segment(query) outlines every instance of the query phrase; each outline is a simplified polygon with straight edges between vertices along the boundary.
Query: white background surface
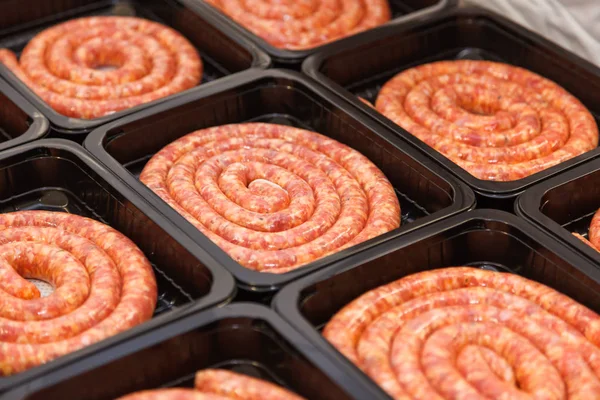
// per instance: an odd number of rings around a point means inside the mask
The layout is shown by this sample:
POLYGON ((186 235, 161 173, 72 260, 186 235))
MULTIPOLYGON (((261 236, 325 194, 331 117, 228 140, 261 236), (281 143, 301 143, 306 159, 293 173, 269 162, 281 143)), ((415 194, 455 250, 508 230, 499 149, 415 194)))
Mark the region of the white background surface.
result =
POLYGON ((600 66, 600 0, 461 0, 462 4, 475 5, 489 9, 502 15, 553 41, 595 64, 600 66))

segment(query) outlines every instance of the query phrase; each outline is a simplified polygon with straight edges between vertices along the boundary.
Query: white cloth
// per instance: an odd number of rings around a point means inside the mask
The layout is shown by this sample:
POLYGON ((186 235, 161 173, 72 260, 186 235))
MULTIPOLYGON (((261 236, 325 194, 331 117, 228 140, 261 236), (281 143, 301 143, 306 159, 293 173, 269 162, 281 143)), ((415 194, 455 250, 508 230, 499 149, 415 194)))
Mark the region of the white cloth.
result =
POLYGON ((493 11, 539 34, 595 64, 600 66, 600 0, 461 0, 461 4, 476 5, 493 11))

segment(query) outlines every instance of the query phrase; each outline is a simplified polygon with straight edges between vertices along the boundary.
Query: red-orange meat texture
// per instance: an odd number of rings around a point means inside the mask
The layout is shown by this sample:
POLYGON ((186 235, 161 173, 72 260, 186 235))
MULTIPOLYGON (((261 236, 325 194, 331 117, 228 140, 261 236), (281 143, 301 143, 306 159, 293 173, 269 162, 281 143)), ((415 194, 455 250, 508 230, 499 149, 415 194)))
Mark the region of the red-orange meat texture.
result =
POLYGON ((240 400, 303 400, 303 398, 281 387, 265 381, 225 370, 209 369, 197 372, 195 382, 195 389, 183 389, 177 388, 142 391, 122 397, 117 400, 229 400, 233 399, 240 400))
POLYGON ((392 186, 384 175, 372 162, 355 150, 317 133, 282 125, 259 123, 246 123, 220 126, 196 131, 175 141, 156 154, 145 167, 139 179, 144 183, 243 266, 255 270, 274 273, 283 273, 325 256, 365 241, 394 229, 400 225, 400 206, 392 186))
POLYGON ((363 31, 370 29, 387 22, 391 16, 388 0, 305 0, 301 1, 283 0, 205 0, 210 4, 273 46, 293 50, 309 49, 363 31))
POLYGON ((98 16, 71 20, 44 30, 33 38, 24 49, 18 61, 15 54, 6 49, 0 49, 0 61, 51 107, 60 114, 70 117, 93 119, 172 95, 195 86, 201 81, 203 67, 202 62, 196 50, 186 38, 172 29, 156 22, 134 17, 98 16))
POLYGON ((415 67, 401 72, 383 86, 376 101, 376 109, 428 145, 435 149, 479 179, 497 181, 514 181, 534 174, 596 148, 598 144, 598 129, 594 118, 581 102, 557 84, 525 69, 501 63, 482 61, 461 60, 436 62, 415 67))
POLYGON ((156 280, 148 260, 133 242, 112 228, 94 220, 61 212, 25 211, 0 215, 0 369, 2 376, 18 373, 107 338, 152 318, 157 298, 156 280), (56 290, 42 299, 37 288, 24 278, 40 279, 51 284, 56 290))
POLYGON ((395 399, 411 400, 416 399, 585 399, 600 398, 600 317, 584 306, 546 286, 513 274, 493 272, 469 267, 455 267, 414 274, 366 293, 346 306, 331 319, 323 334, 338 350, 359 367, 395 399))

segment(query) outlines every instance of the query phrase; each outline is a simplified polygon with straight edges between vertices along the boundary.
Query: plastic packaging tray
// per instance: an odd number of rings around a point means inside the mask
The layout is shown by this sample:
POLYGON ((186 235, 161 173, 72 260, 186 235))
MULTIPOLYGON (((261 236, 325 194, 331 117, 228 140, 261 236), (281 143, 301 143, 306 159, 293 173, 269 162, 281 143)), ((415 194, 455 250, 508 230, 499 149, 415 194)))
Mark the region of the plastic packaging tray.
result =
POLYGON ((584 258, 531 224, 513 215, 497 210, 478 210, 456 216, 406 236, 401 240, 390 241, 381 246, 378 252, 368 250, 356 256, 353 260, 340 262, 287 286, 274 298, 273 305, 278 313, 315 345, 318 350, 338 363, 350 380, 360 382, 374 392, 372 399, 390 399, 381 389, 323 338, 320 332, 329 319, 344 306, 365 292, 417 272, 451 266, 469 265, 475 267, 514 273, 547 285, 569 296, 596 311, 600 311, 600 269, 596 268, 584 258))
MULTIPOLYGON (((250 68, 267 68, 270 63, 268 56, 259 50, 247 40, 241 37, 228 37, 209 21, 191 11, 176 0, 69 0, 55 1, 39 0, 22 2, 10 0, 14 7, 8 7, 4 2, 0 19, 0 48, 7 48, 19 54, 31 39, 42 30, 70 19, 94 15, 136 16, 159 22, 171 27, 186 36, 200 53, 204 67, 201 87, 214 80, 250 68)), ((90 120, 67 117, 56 112, 5 67, 0 63, 0 74, 50 120, 53 129, 59 136, 82 140, 84 135, 95 127, 156 103, 163 102, 166 98, 161 99, 102 117, 90 120)))
POLYGON ((323 96, 321 90, 308 79, 297 73, 289 71, 270 70, 266 71, 250 71, 236 77, 224 78, 219 86, 210 91, 192 93, 132 115, 99 128, 90 134, 85 142, 85 147, 105 165, 158 209, 170 221, 189 235, 201 247, 211 254, 236 277, 241 287, 254 292, 271 292, 286 283, 336 260, 350 256, 368 248, 474 206, 474 196, 471 190, 392 134, 376 134, 367 118, 354 118, 346 103, 328 95, 323 96), (379 237, 319 260, 297 270, 284 274, 261 273, 242 267, 137 179, 149 158, 166 145, 180 137, 195 130, 207 127, 249 121, 269 122, 295 126, 315 131, 349 145, 366 156, 382 170, 396 189, 401 205, 402 227, 379 237))
POLYGON ((47 119, 11 87, 4 81, 0 78, 0 151, 41 138, 48 134, 49 128, 49 123, 47 119))
POLYGON ((594 214, 600 207, 600 158, 592 161, 532 187, 519 197, 515 204, 515 210, 518 215, 534 223, 575 248, 600 266, 600 254, 571 234, 578 233, 587 238, 591 220, 594 214))
POLYGON ((92 218, 107 224, 118 230, 131 239, 144 253, 153 265, 158 287, 158 300, 154 319, 128 331, 55 360, 43 365, 9 377, 0 377, 0 391, 69 363, 115 344, 127 337, 131 336, 192 307, 200 309, 230 301, 235 293, 235 284, 230 274, 219 266, 207 254, 203 254, 188 238, 157 219, 157 213, 102 167, 79 145, 60 139, 44 139, 0 153, 0 213, 24 210, 38 210, 61 211, 92 218))
POLYGON ((142 334, 111 349, 50 373, 42 378, 2 396, 5 400, 70 399, 76 393, 88 400, 110 400, 135 391, 171 387, 193 387, 195 371, 208 368, 228 369, 272 382, 312 400, 331 399, 366 399, 371 397, 362 388, 339 373, 328 359, 319 354, 309 343, 271 310, 265 307, 252 304, 239 303, 190 315, 142 334))
MULTIPOLYGON (((274 63, 279 67, 294 68, 299 67, 301 62, 308 56, 338 43, 352 43, 363 32, 330 43, 305 50, 290 50, 278 48, 270 44, 262 38, 247 29, 202 0, 179 0, 184 2, 197 13, 220 23, 224 33, 231 37, 242 35, 250 39, 263 51, 270 56, 274 63)), ((455 6, 458 4, 458 0, 388 0, 392 11, 392 20, 384 25, 396 25, 411 21, 417 20, 455 6)), ((376 31, 378 28, 371 29, 376 31)))
POLYGON ((600 116, 600 98, 596 95, 600 90, 600 69, 588 62, 498 15, 476 8, 461 8, 442 12, 423 21, 395 27, 388 27, 376 33, 367 34, 351 46, 337 46, 307 59, 303 65, 303 71, 331 89, 417 147, 470 185, 479 196, 478 204, 483 207, 511 209, 516 196, 532 185, 598 155, 600 150, 596 149, 568 161, 526 178, 510 182, 496 182, 477 179, 441 154, 407 132, 375 110, 359 101, 357 95, 374 102, 383 84, 402 70, 421 64, 440 60, 467 59, 500 61, 526 68, 558 83, 575 96, 590 110, 598 123, 600 116))

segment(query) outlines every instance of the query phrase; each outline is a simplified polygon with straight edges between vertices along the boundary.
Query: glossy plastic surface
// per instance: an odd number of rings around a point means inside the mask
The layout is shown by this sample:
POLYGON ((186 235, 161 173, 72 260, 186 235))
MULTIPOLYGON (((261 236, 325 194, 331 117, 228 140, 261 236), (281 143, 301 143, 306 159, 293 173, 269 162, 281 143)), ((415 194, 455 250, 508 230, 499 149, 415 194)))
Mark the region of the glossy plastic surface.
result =
POLYGON ((600 266, 600 254, 571 234, 577 233, 588 239, 589 228, 592 217, 600 207, 600 159, 596 159, 586 164, 534 186, 519 197, 515 204, 515 210, 517 214, 546 230, 553 235, 577 250, 600 266))
POLYGON ((49 123, 47 119, 26 100, 4 81, 0 78, 0 151, 38 139, 42 138, 48 134, 49 128, 49 123))

